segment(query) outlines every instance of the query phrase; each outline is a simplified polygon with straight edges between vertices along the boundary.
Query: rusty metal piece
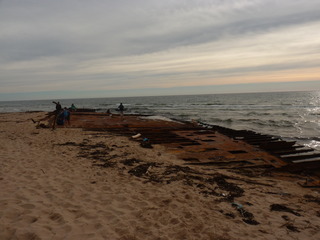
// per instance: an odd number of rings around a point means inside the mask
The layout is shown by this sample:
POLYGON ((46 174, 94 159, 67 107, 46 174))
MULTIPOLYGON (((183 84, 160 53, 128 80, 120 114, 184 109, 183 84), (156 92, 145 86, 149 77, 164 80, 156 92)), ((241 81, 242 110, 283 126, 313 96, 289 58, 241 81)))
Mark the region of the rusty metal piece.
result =
POLYGON ((260 144, 259 146, 262 148, 266 150, 271 151, 282 149, 290 149, 296 142, 292 141, 294 142, 280 141, 271 141, 273 142, 268 142, 260 144))
POLYGON ((304 183, 299 183, 299 185, 305 188, 319 188, 320 186, 320 180, 316 181, 318 180, 314 181, 307 181, 304 183))
MULTIPOLYGON (((298 160, 304 160, 316 158, 320 157, 320 154, 310 154, 308 155, 299 155, 286 157, 282 157, 282 159, 284 159, 286 161, 296 162, 298 160)), ((320 161, 320 159, 317 160, 320 161)))
POLYGON ((313 152, 315 150, 311 149, 304 149, 296 150, 296 148, 293 148, 293 150, 278 150, 273 152, 276 154, 278 154, 282 156, 287 155, 297 154, 309 152, 313 152))

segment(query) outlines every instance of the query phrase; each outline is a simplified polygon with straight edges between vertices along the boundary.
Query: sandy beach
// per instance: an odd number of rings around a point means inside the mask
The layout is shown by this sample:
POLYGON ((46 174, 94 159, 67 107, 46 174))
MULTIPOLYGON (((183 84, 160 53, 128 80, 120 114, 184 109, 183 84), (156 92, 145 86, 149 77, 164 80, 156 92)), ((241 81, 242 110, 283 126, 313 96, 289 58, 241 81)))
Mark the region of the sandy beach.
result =
POLYGON ((151 148, 142 148, 138 142, 126 137, 106 132, 102 134, 75 128, 60 128, 53 130, 45 128, 37 128, 31 119, 42 119, 45 115, 44 111, 31 113, 0 113, 0 239, 21 239, 25 240, 50 239, 127 239, 210 239, 214 240, 283 239, 320 239, 320 188, 304 188, 299 185, 306 178, 292 174, 262 174, 258 176, 250 176, 237 172, 198 166, 186 166, 185 162, 160 145, 155 145, 151 148))

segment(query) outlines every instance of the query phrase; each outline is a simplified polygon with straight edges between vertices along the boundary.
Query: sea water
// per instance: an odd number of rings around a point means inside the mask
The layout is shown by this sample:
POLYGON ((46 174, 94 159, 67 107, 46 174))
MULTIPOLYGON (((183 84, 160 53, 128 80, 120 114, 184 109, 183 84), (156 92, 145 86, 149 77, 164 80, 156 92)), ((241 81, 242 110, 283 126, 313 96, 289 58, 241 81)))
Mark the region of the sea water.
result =
MULTIPOLYGON (((52 99, 60 102, 63 107, 70 107, 73 102, 78 108, 93 108, 100 112, 106 112, 108 109, 115 113, 118 105, 122 102, 126 109, 125 114, 135 114, 156 115, 189 121, 194 120, 239 130, 245 129, 265 134, 269 134, 282 137, 287 140, 293 140, 297 141, 301 144, 320 150, 320 91, 314 91, 312 92, 283 92, 261 93, 223 94, 199 95, 168 96, 138 97, 108 98, 74 99, 52 99)), ((20 101, 0 102, 0 112, 50 111, 54 110, 55 106, 51 100, 39 100, 35 101, 20 101)))

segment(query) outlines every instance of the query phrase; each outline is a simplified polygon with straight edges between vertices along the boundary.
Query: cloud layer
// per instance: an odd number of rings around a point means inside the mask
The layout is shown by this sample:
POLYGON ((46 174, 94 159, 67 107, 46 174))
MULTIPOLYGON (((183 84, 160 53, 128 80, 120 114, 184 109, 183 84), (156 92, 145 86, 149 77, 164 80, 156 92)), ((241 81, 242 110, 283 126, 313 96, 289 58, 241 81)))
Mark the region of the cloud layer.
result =
POLYGON ((48 0, 2 0, 0 4, 0 93, 32 92, 68 90, 80 91, 163 88, 265 82, 307 81, 320 80, 318 63, 320 59, 320 2, 316 0, 303 1, 299 0, 232 0, 228 1, 214 0, 175 0, 133 0, 106 1, 94 0, 90 1, 80 0, 54 1, 48 0))

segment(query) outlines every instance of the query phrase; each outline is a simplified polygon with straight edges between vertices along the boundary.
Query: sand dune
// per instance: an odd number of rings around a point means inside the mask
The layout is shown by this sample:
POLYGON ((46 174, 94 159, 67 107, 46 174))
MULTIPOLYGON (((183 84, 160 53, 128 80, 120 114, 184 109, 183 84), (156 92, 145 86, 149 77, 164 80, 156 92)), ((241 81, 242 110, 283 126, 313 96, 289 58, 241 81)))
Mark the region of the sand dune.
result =
POLYGON ((165 151, 164 147, 155 144, 153 149, 141 148, 137 142, 121 136, 117 136, 110 133, 99 134, 78 129, 60 128, 55 130, 39 128, 29 119, 40 119, 45 113, 2 113, 0 117, 0 239, 152 239, 213 239, 217 240, 240 239, 320 239, 320 190, 302 188, 297 183, 303 181, 302 176, 287 175, 281 179, 270 176, 250 177, 225 170, 212 169, 208 170, 197 166, 186 168, 182 160, 165 151))

